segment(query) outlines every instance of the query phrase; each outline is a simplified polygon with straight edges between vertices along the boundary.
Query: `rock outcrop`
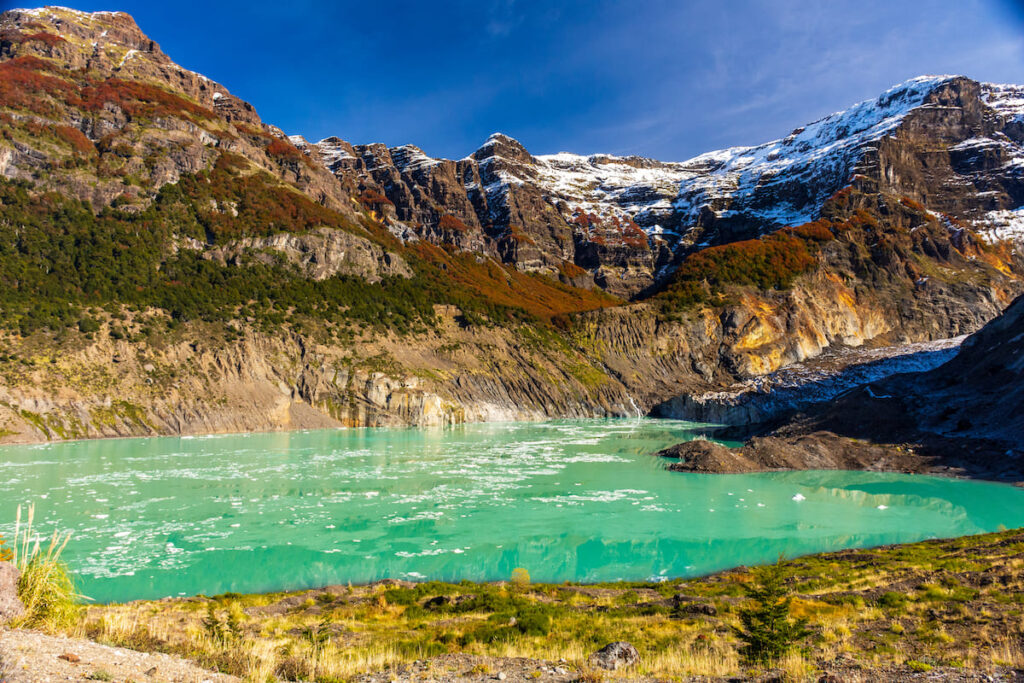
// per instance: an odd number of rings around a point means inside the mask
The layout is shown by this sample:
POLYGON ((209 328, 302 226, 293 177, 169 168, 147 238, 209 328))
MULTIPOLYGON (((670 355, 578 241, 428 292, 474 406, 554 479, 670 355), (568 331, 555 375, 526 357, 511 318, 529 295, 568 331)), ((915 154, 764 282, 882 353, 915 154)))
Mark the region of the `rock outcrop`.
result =
POLYGON ((407 262, 397 253, 387 251, 365 238, 344 231, 320 228, 304 234, 281 233, 268 237, 251 237, 204 249, 199 244, 203 257, 225 264, 238 265, 253 261, 272 263, 276 254, 280 254, 297 266, 312 280, 322 280, 339 275, 357 276, 373 284, 386 277, 412 278, 413 274, 407 262))
POLYGON ((608 670, 616 670, 630 667, 639 661, 639 654, 632 644, 622 641, 616 641, 608 644, 593 654, 588 659, 588 663, 592 666, 608 670))
POLYGON ((658 454, 680 461, 669 468, 678 471, 721 472, 744 472, 774 469, 862 469, 955 474, 1024 482, 1024 456, 1020 439, 1024 431, 1024 297, 1018 298, 1003 314, 967 339, 954 359, 928 372, 899 374, 851 389, 836 400, 817 405, 766 435, 753 438, 738 450, 701 442, 683 443, 658 454))
POLYGON ((9 562, 0 562, 0 626, 24 615, 25 608, 18 596, 18 585, 20 574, 15 566, 9 562))

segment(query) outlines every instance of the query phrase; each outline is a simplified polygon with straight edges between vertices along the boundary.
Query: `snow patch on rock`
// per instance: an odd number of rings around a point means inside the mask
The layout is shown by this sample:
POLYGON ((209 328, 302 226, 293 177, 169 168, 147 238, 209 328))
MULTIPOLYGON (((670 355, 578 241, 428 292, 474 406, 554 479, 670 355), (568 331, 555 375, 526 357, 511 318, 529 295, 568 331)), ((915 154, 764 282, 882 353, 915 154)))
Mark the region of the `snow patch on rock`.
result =
POLYGON ((695 223, 703 210, 711 209, 719 218, 732 215, 737 204, 744 213, 777 225, 795 225, 813 220, 834 188, 834 183, 823 183, 820 194, 804 205, 791 205, 781 201, 762 208, 750 206, 748 202, 755 192, 779 183, 805 179, 809 184, 822 177, 846 180, 869 145, 894 131, 911 110, 923 106, 929 94, 956 76, 920 76, 893 87, 877 98, 861 102, 846 110, 834 113, 794 131, 787 137, 754 147, 738 147, 710 152, 682 164, 692 175, 682 182, 675 207, 682 215, 684 225, 695 223))
POLYGON ((987 241, 994 242, 1004 240, 1008 240, 1024 244, 1024 206, 1011 210, 999 210, 987 212, 981 220, 975 221, 975 226, 978 231, 987 241))

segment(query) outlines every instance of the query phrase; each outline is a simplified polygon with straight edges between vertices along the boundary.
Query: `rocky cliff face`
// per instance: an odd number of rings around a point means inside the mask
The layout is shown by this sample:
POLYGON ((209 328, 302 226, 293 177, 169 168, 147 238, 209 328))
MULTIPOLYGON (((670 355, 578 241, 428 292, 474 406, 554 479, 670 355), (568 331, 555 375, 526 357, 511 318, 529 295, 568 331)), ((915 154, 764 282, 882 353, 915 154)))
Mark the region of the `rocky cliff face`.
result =
POLYGON ((99 209, 114 202, 144 204, 165 184, 177 182, 182 173, 192 173, 211 167, 222 150, 234 153, 289 185, 338 210, 352 212, 349 196, 325 168, 307 162, 278 129, 263 123, 251 105, 233 96, 224 86, 176 64, 123 12, 88 13, 57 7, 9 11, 0 14, 0 62, 3 66, 5 143, 0 165, 0 174, 10 178, 25 178, 46 188, 83 199, 99 209))
POLYGON ((712 392, 840 347, 888 345, 946 338, 976 331, 1021 291, 1024 264, 1013 243, 1021 226, 1024 90, 952 77, 921 77, 764 145, 713 152, 681 163, 604 155, 533 155, 513 138, 498 133, 461 160, 433 159, 417 148, 287 137, 221 85, 177 65, 123 13, 86 13, 53 7, 5 12, 0 18, 0 189, 9 192, 0 227, 0 440, 384 424, 447 424, 468 420, 630 415, 687 404, 678 396, 712 392), (53 197, 82 199, 94 212, 65 221, 79 209, 53 197), (75 270, 81 284, 66 289, 61 267, 75 270))
POLYGON ((928 371, 899 374, 856 387, 831 402, 817 404, 766 435, 753 438, 740 449, 731 450, 711 443, 681 444, 659 454, 679 461, 669 467, 677 471, 742 472, 776 469, 869 469, 963 475, 1022 482, 1024 473, 1020 438, 1024 428, 1024 296, 1012 303, 1003 314, 966 339, 957 354, 946 363, 928 371))

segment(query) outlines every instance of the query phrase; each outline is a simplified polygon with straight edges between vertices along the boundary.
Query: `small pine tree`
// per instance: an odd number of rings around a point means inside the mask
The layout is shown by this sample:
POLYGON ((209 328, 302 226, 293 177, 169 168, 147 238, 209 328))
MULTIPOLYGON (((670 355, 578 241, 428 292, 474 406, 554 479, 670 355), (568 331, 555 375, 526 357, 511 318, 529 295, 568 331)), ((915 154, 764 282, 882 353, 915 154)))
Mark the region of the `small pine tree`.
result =
POLYGON ((778 564, 754 569, 754 580, 745 587, 746 596, 752 600, 752 604, 738 611, 742 627, 735 629, 736 635, 744 642, 739 652, 748 663, 763 663, 777 661, 797 643, 812 633, 806 627, 807 619, 790 619, 790 612, 792 597, 785 585, 782 565, 778 564))
POLYGON ((229 633, 223 621, 216 611, 213 603, 207 604, 207 612, 206 617, 202 620, 202 624, 207 635, 213 641, 222 646, 226 645, 229 639, 229 633))
POLYGON ((331 623, 329 618, 325 617, 320 621, 307 626, 303 631, 303 636, 310 646, 313 655, 315 659, 319 659, 322 652, 330 641, 331 636, 330 625, 331 623))

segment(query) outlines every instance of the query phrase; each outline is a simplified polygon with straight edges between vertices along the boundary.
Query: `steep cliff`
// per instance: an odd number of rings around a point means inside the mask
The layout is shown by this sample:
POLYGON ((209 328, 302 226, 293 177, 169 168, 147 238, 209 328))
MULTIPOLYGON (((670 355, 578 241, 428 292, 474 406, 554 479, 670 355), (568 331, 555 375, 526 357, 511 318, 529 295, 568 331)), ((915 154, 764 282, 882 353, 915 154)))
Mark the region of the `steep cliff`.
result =
POLYGON ((833 401, 813 406, 767 434, 753 438, 738 450, 707 444, 681 444, 660 454, 680 461, 670 467, 678 471, 735 472, 777 469, 872 469, 966 475, 1024 482, 1021 437, 1024 432, 1024 296, 1013 302, 1004 313, 967 338, 954 358, 930 371, 903 373, 855 387, 833 401))

